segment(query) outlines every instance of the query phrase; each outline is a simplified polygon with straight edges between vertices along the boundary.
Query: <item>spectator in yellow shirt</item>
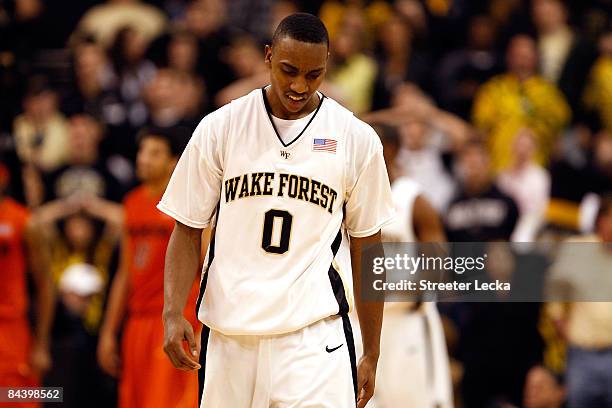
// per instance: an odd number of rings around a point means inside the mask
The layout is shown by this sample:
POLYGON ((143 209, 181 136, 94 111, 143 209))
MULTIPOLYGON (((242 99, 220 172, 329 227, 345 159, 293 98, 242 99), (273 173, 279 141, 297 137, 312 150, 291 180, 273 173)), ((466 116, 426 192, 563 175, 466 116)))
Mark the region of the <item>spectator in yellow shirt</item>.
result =
POLYGON ((612 27, 602 37, 599 42, 600 55, 592 68, 589 80, 584 97, 584 101, 588 109, 597 113, 603 126, 610 132, 612 132, 612 27))
POLYGON ((545 165, 548 160, 555 140, 570 118, 570 109, 561 92, 553 85, 537 74, 537 52, 534 40, 526 35, 517 35, 511 39, 506 56, 507 72, 493 78, 481 86, 476 96, 473 111, 473 123, 486 134, 488 146, 490 150, 493 168, 497 171, 509 166, 512 156, 511 147, 514 136, 520 128, 527 127, 533 130, 536 137, 537 147, 535 157, 538 162, 545 165))
POLYGON ((371 106, 374 83, 377 73, 377 68, 376 63, 373 59, 362 52, 361 38, 363 37, 363 33, 356 30, 348 29, 344 29, 338 33, 332 43, 331 65, 328 73, 328 77, 331 84, 335 85, 342 94, 347 108, 356 114, 361 114, 369 111, 371 106))

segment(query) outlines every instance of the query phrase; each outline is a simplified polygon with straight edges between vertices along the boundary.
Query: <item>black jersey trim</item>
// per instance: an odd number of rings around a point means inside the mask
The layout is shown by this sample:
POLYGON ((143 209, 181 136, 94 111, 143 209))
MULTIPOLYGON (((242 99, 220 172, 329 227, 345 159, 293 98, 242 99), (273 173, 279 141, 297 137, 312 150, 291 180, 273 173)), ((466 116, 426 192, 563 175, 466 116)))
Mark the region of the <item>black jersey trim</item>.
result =
MULTIPOLYGON (((329 267, 328 274, 332 290, 336 299, 338 303, 339 308, 338 315, 343 315, 348 314, 349 310, 349 304, 346 295, 343 282, 339 272, 333 267, 333 260, 329 267)), ((342 240, 342 236, 341 231, 339 231, 331 246, 334 259, 339 249, 342 240)))
MULTIPOLYGON (((201 348, 199 358, 199 362, 201 367, 198 371, 198 408, 201 404, 203 395, 205 377, 206 359, 210 329, 207 325, 203 325, 201 333, 201 343, 200 341, 201 348)), ((209 254, 206 272, 202 278, 200 285, 200 288, 196 304, 196 317, 198 317, 201 304, 207 284, 208 276, 215 255, 216 225, 214 228, 209 246, 209 254)), ((217 205, 215 219, 217 225, 219 221, 220 201, 217 205)))
POLYGON ((332 252, 334 256, 335 257, 339 249, 342 239, 342 235, 340 231, 339 231, 336 236, 331 246, 332 252))
POLYGON ((212 262, 212 258, 214 257, 215 237, 213 234, 210 244, 209 258, 206 273, 203 274, 200 284, 199 294, 196 303, 196 317, 199 316, 199 311, 204 294, 207 284, 207 280, 210 266, 212 262))
MULTIPOLYGON (((196 303, 196 317, 198 317, 201 304, 207 284, 208 274, 215 255, 216 225, 212 232, 212 236, 210 241, 209 248, 208 260, 206 272, 202 277, 200 284, 199 292, 196 303)), ((215 220, 217 224, 219 219, 220 203, 217 204, 215 220)))
MULTIPOLYGON (((338 303, 339 310, 337 314, 341 317, 350 361, 353 387, 354 391, 355 401, 357 401, 357 385, 357 370, 356 355, 353 331, 348 314, 349 310, 349 306, 341 276, 338 271, 334 268, 332 260, 328 273, 333 293, 338 303)), ((331 248, 334 259, 339 249, 342 241, 342 233, 340 229, 331 245, 331 248)))
POLYGON ((201 406, 203 395, 205 377, 206 361, 206 357, 210 333, 210 329, 207 325, 203 325, 201 333, 201 348, 200 352, 199 361, 201 367, 198 371, 198 407, 201 406))
POLYGON ((357 367, 355 346, 353 332, 349 317, 346 313, 342 317, 343 329, 348 349, 351 368, 352 379, 355 398, 355 401, 357 401, 358 394, 357 371, 357 367))
POLYGON ((264 103, 266 112, 268 116, 269 121, 277 137, 280 142, 284 147, 288 147, 299 139, 302 135, 307 129, 317 115, 322 105, 326 95, 317 92, 320 96, 320 100, 318 105, 315 110, 313 115, 305 126, 302 130, 293 140, 286 144, 285 144, 280 135, 273 120, 272 115, 272 110, 269 103, 265 90, 267 86, 261 88, 264 103))

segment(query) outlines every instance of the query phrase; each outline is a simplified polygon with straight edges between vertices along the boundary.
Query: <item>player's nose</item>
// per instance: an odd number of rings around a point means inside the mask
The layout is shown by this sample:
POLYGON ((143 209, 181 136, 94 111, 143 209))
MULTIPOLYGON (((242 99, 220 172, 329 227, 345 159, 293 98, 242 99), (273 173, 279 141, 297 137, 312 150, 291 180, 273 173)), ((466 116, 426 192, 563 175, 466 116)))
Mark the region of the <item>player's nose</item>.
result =
POLYGON ((308 86, 304 78, 298 77, 291 82, 290 87, 291 91, 292 91, 297 94, 302 94, 307 92, 308 90, 308 86))

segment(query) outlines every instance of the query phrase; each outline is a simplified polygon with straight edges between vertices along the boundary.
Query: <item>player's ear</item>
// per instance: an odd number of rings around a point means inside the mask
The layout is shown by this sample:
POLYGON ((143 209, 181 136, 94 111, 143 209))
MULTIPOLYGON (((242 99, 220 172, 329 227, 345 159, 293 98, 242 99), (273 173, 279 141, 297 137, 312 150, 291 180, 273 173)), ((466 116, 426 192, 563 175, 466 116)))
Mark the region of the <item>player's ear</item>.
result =
POLYGON ((272 49, 271 45, 265 45, 264 53, 264 57, 266 65, 270 68, 271 68, 272 49))

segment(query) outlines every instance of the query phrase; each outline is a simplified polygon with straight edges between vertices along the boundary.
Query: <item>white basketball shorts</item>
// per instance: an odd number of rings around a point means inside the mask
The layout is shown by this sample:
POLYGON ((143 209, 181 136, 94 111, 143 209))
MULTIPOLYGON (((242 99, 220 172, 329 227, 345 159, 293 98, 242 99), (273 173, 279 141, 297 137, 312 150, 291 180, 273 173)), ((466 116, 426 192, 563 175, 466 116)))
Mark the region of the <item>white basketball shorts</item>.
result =
POLYGON ((257 336, 245 335, 225 335, 205 327, 202 333, 202 342, 200 380, 200 408, 303 408, 307 407, 354 408, 356 399, 356 363, 352 330, 347 316, 331 316, 297 331, 280 335, 257 336))

